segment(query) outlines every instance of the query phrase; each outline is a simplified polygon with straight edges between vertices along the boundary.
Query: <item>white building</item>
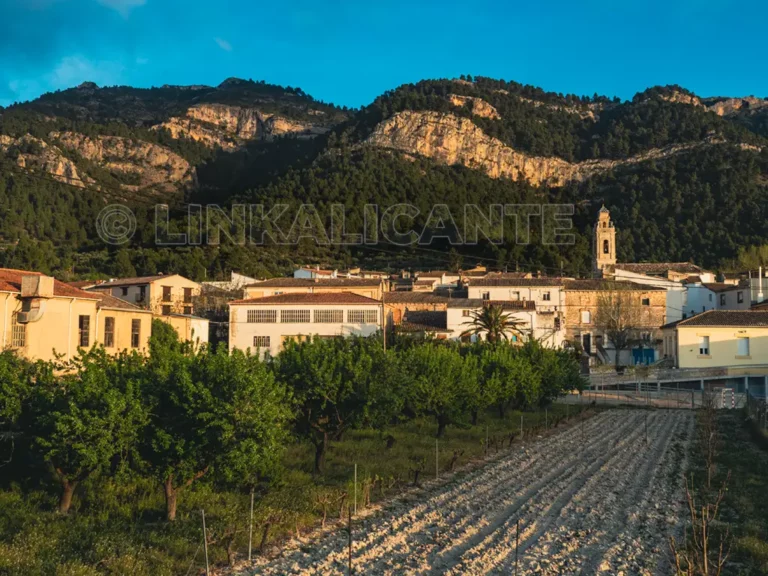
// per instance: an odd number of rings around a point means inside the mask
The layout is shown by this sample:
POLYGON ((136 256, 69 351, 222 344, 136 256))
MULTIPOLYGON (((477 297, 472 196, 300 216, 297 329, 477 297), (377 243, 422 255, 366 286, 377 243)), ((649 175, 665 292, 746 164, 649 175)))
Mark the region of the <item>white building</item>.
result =
POLYGON ((565 281, 561 278, 518 279, 512 278, 485 278, 473 280, 468 288, 468 299, 476 299, 498 301, 529 301, 534 302, 537 311, 556 312, 562 312, 564 304, 563 287, 565 281))
POLYGON ((338 274, 337 270, 325 270, 318 267, 314 268, 306 267, 300 267, 294 271, 293 278, 310 279, 326 279, 337 278, 338 274))
POLYGON ((688 306, 688 290, 686 285, 678 281, 672 280, 665 277, 653 276, 620 268, 621 265, 616 265, 612 275, 615 280, 620 281, 629 281, 636 284, 651 286, 666 289, 666 318, 670 323, 682 319, 688 306))
POLYGON ((727 283, 715 283, 692 282, 686 284, 688 294, 687 305, 684 309, 684 318, 712 310, 745 310, 750 308, 750 287, 734 285, 727 283))
POLYGON ((230 351, 235 348, 253 353, 277 355, 288 341, 305 339, 315 336, 326 337, 369 336, 377 332, 381 325, 381 302, 367 297, 352 293, 290 293, 230 302, 229 346, 230 351))

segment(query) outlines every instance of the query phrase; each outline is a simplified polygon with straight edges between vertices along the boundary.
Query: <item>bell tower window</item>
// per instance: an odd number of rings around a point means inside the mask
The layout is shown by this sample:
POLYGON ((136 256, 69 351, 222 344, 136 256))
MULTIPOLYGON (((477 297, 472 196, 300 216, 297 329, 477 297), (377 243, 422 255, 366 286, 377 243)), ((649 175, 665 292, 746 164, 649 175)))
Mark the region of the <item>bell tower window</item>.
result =
POLYGON ((609 240, 605 239, 603 242, 603 253, 605 254, 609 254, 610 252, 610 247, 609 240))

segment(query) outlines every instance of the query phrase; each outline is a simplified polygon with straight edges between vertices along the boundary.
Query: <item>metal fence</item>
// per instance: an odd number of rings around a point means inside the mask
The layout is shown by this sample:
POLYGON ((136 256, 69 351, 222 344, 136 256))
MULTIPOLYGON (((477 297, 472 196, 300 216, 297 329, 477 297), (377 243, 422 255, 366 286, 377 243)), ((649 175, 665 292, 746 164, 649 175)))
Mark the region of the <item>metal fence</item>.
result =
POLYGON ((721 409, 735 409, 744 407, 747 401, 747 395, 739 392, 734 387, 711 387, 706 390, 698 390, 682 387, 663 387, 654 383, 634 385, 628 390, 617 389, 611 390, 586 390, 579 394, 570 394, 564 397, 565 402, 571 404, 589 404, 615 406, 623 405, 632 406, 642 406, 671 409, 695 409, 702 408, 711 396, 716 408, 721 409))
POLYGON ((763 429, 768 429, 768 403, 764 396, 759 396, 749 392, 746 396, 746 406, 748 417, 753 420, 763 429))

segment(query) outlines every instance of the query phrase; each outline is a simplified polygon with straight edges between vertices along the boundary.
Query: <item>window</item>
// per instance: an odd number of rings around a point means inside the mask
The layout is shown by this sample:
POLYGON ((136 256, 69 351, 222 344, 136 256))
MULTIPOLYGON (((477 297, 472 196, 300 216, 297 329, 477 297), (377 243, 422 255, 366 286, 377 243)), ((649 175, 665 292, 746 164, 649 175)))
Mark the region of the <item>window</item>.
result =
POLYGON ((748 337, 738 337, 737 340, 737 356, 748 357, 750 354, 750 343, 748 337))
POLYGON ((726 304, 726 296, 725 294, 721 294, 720 297, 720 304, 721 306, 725 306, 726 304))
POLYGON ((253 347, 258 348, 270 348, 270 336, 254 336, 253 341, 253 347))
POLYGON ((183 294, 184 292, 183 301, 185 303, 191 303, 192 301, 192 288, 183 288, 183 294))
POLYGON ((190 306, 185 306, 183 309, 183 313, 186 315, 192 315, 192 307, 190 306))
POLYGON ((20 323, 18 321, 18 311, 12 315, 12 337, 11 346, 14 348, 23 348, 26 344, 26 324, 20 323))
POLYGON ((743 303, 744 301, 744 296, 743 291, 738 291, 737 294, 737 302, 739 303, 743 303))
POLYGON ((79 346, 86 348, 89 346, 90 340, 90 335, 89 331, 90 325, 90 316, 86 315, 80 315, 78 324, 79 328, 79 346))
POLYGON ((555 317, 557 318, 554 318, 554 328, 557 332, 558 331, 561 329, 561 320, 559 317, 555 317))
POLYGON ((262 310, 247 310, 247 323, 277 323, 277 310, 262 310))
POLYGON ((642 306, 650 306, 650 299, 648 298, 643 298, 641 301, 642 306))
POLYGON ((549 301, 551 300, 551 296, 550 292, 543 292, 542 296, 542 300, 545 301, 549 301))
POLYGON ((115 317, 105 317, 104 330, 104 346, 108 348, 114 347, 115 325, 115 317))
POLYGON ((713 296, 710 292, 709 297, 709 301, 712 302, 713 300, 713 296))
POLYGON ((171 287, 169 286, 163 286, 162 289, 162 300, 163 302, 167 302, 171 301, 171 287))
POLYGON ((128 287, 122 287, 121 290, 121 295, 123 296, 127 296, 128 294, 128 287))
POLYGON ((310 323, 310 310, 295 310, 283 310, 281 313, 281 323, 310 323))
POLYGON ((610 245, 609 240, 605 239, 603 242, 603 253, 606 254, 610 254, 610 245))
POLYGON ((162 315, 170 315, 171 313, 171 306, 169 305, 163 305, 161 311, 162 309, 162 315))
POLYGON ((586 311, 581 311, 581 323, 586 324, 592 323, 591 322, 591 312, 588 310, 584 310, 586 311))
POLYGON ((145 286, 141 286, 138 293, 136 294, 135 298, 136 302, 144 302, 146 299, 146 288, 145 286))
POLYGON ((709 355, 709 336, 700 336, 700 344, 699 355, 705 356, 709 355))
POLYGON ((483 292, 482 295, 482 299, 485 300, 490 300, 490 293, 488 292, 483 292))
POLYGON ((466 309, 464 310, 462 310, 462 317, 470 317, 471 315, 471 311, 466 309))
POLYGON ((141 323, 140 319, 133 319, 131 322, 131 348, 139 348, 140 344, 140 333, 141 323))
POLYGON ((512 297, 512 300, 516 300, 519 301, 520 299, 520 293, 519 291, 515 291, 511 293, 512 297))
POLYGON ((372 324, 378 322, 378 310, 348 310, 347 315, 347 322, 361 324, 372 324))
POLYGON ((343 310, 314 310, 314 316, 313 321, 316 323, 343 323, 343 310))

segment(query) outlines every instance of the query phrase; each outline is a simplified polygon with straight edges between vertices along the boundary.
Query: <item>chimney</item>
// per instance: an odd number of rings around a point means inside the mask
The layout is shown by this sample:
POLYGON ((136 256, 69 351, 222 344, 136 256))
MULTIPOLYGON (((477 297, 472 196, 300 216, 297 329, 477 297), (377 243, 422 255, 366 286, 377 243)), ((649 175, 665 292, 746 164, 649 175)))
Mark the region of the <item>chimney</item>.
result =
POLYGON ((48 298, 53 297, 54 289, 54 280, 51 276, 37 275, 22 275, 21 292, 21 298, 48 298))

